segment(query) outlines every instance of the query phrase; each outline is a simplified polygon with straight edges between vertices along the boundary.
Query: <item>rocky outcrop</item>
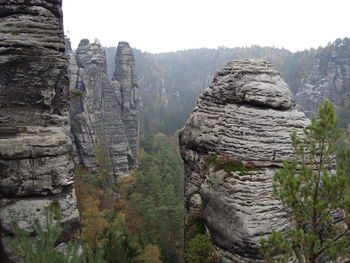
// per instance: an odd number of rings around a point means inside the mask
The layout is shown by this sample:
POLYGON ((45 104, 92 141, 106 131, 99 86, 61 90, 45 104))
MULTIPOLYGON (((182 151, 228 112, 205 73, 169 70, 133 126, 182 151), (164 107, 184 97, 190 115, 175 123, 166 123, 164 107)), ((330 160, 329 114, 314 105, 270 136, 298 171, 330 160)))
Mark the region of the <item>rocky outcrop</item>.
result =
POLYGON ((69 82, 67 68, 67 60, 64 53, 65 49, 62 20, 61 0, 30 0, 26 1, 0 1, 0 198, 1 239, 4 243, 4 237, 13 235, 10 224, 12 220, 16 220, 19 226, 30 232, 34 231, 33 224, 34 218, 43 218, 44 208, 53 203, 58 205, 63 215, 64 234, 61 238, 62 242, 69 240, 79 227, 79 215, 76 205, 76 200, 73 186, 73 177, 72 144, 69 133, 68 96, 68 88, 69 82))
POLYGON ((121 107, 122 119, 127 137, 131 154, 128 155, 131 168, 136 167, 139 148, 139 98, 140 94, 138 85, 136 84, 135 61, 133 51, 127 42, 119 42, 115 60, 115 70, 114 77, 112 82, 115 87, 119 87, 121 107), (119 85, 114 82, 118 81, 119 85))
MULTIPOLYGON (((106 59, 104 50, 98 42, 90 43, 88 39, 83 39, 80 43, 75 55, 69 47, 67 50, 67 55, 69 63, 71 101, 71 129, 76 151, 76 156, 81 166, 88 168, 93 171, 97 169, 96 158, 96 150, 102 149, 106 152, 112 163, 111 171, 114 175, 127 174, 128 170, 137 166, 137 157, 139 144, 138 105, 138 92, 135 92, 136 85, 134 82, 135 76, 132 50, 126 42, 120 42, 116 58, 118 73, 113 81, 109 81, 107 77, 106 59)), ((67 39, 68 46, 70 46, 67 39)))
MULTIPOLYGON (((280 203, 272 197, 272 178, 277 168, 282 166, 282 162, 292 158, 292 149, 290 137, 290 133, 295 130, 299 133, 308 125, 309 121, 302 112, 295 109, 291 93, 278 72, 268 63, 262 60, 252 59, 244 59, 231 62, 225 67, 217 72, 212 83, 199 98, 197 105, 180 133, 180 142, 181 154, 185 164, 186 179, 185 183, 186 227, 195 215, 201 215, 205 221, 206 231, 222 254, 224 262, 262 262, 257 249, 260 238, 270 233, 274 229, 281 231, 285 230, 289 225, 280 203)), ((186 238, 191 238, 191 233, 185 232, 186 238)))
POLYGON ((350 39, 344 38, 343 40, 338 39, 333 43, 322 49, 320 49, 314 60, 312 68, 308 76, 304 81, 302 88, 296 95, 296 101, 301 109, 309 116, 313 116, 317 111, 318 105, 327 99, 333 102, 337 105, 341 105, 344 101, 343 100, 349 98, 350 86, 350 39))

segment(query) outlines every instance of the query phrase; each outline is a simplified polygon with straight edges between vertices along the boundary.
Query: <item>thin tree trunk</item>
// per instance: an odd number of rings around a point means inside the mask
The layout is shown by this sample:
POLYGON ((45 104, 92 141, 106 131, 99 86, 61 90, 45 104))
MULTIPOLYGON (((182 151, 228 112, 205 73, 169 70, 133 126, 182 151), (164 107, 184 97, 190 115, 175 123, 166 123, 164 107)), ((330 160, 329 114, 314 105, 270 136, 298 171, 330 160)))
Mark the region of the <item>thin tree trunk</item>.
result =
POLYGON ((301 252, 300 248, 297 246, 293 246, 293 250, 295 254, 298 261, 298 263, 306 263, 306 260, 304 256, 301 252))

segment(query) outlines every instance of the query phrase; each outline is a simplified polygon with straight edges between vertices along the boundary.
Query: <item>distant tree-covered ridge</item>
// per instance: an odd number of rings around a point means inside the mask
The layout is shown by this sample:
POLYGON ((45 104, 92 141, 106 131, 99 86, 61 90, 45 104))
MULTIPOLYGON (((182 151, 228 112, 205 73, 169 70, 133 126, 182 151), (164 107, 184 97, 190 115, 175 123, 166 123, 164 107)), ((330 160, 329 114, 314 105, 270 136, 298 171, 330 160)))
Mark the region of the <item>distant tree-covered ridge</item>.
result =
MULTIPOLYGON (((319 56, 324 68, 330 60, 333 52, 339 50, 344 56, 350 47, 349 39, 337 40, 323 48, 306 50, 293 53, 283 48, 254 46, 248 47, 231 48, 221 47, 214 49, 203 48, 156 54, 134 50, 138 80, 142 100, 141 121, 142 131, 148 134, 153 134, 157 132, 161 132, 169 135, 183 126, 194 106, 198 97, 210 83, 216 71, 224 66, 231 60, 242 58, 261 58, 273 64, 276 69, 280 72, 282 77, 289 85, 294 95, 301 89, 304 79, 310 74, 315 57, 319 56), (340 41, 342 45, 338 46, 340 41)), ((111 47, 106 49, 108 69, 111 75, 114 70, 114 55, 117 48, 111 47)))

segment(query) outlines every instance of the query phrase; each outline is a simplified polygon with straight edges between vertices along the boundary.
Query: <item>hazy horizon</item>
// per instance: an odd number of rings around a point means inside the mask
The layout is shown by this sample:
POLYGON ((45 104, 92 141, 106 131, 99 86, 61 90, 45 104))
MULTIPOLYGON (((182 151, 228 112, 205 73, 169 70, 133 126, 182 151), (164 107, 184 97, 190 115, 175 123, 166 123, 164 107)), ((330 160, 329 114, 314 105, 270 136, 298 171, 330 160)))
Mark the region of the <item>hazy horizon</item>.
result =
POLYGON ((189 1, 179 0, 175 2, 163 0, 153 0, 147 1, 133 0, 118 2, 101 0, 97 3, 91 0, 63 0, 64 22, 65 32, 71 39, 73 48, 76 48, 80 40, 84 38, 93 39, 98 38, 103 46, 117 46, 119 41, 128 41, 132 47, 153 53, 159 53, 186 50, 195 48, 242 47, 249 47, 253 45, 266 46, 286 49, 294 52, 324 46, 338 38, 350 37, 350 32, 348 14, 350 7, 350 0, 319 1, 314 0, 304 1, 300 0, 288 1, 269 0, 263 1, 256 0, 234 1, 230 0, 206 1, 193 0, 189 1))

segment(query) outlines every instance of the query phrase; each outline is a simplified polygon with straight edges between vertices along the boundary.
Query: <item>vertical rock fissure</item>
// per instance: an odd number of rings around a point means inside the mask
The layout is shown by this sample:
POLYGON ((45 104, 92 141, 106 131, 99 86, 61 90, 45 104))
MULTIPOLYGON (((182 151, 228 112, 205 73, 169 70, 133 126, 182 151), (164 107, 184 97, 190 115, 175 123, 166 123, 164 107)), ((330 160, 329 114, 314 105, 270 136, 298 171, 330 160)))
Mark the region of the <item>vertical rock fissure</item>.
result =
POLYGON ((132 50, 126 42, 121 42, 120 46, 116 55, 116 61, 124 61, 118 68, 126 68, 131 72, 125 75, 120 74, 111 81, 107 78, 107 72, 105 51, 99 43, 92 43, 88 40, 83 38, 74 55, 67 38, 66 42, 68 43, 67 56, 69 60, 69 70, 71 78, 70 89, 72 93, 79 91, 83 94, 76 100, 72 99, 71 104, 71 124, 76 150, 77 160, 82 165, 93 172, 97 170, 98 166, 96 162, 95 150, 100 147, 105 147, 105 150, 112 163, 111 171, 115 176, 127 174, 129 170, 137 166, 138 149, 134 149, 134 144, 138 145, 139 137, 138 132, 139 126, 138 97, 133 109, 125 107, 126 93, 131 93, 134 85, 132 76, 135 74, 134 69, 134 63, 132 50), (79 126, 79 122, 81 127, 77 132, 73 128, 79 126), (82 105, 79 111, 79 103, 82 105), (126 85, 122 83, 133 83, 126 85))

